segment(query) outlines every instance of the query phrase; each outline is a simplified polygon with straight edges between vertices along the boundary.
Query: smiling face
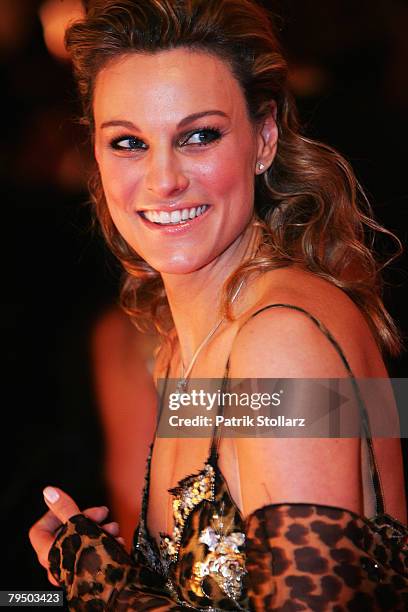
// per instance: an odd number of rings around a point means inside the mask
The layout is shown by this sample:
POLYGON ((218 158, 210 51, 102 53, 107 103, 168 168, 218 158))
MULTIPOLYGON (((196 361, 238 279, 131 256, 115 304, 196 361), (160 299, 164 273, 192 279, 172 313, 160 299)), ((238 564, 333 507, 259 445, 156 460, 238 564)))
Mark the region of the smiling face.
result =
POLYGON ((156 270, 162 273, 181 274, 195 271, 228 253, 240 239, 252 216, 254 203, 254 179, 258 160, 270 162, 273 152, 267 141, 274 141, 274 121, 267 123, 261 131, 249 120, 244 96, 227 63, 209 54, 181 49, 176 49, 152 54, 127 54, 109 63, 97 76, 94 93, 95 153, 109 210, 115 226, 129 245, 156 270))

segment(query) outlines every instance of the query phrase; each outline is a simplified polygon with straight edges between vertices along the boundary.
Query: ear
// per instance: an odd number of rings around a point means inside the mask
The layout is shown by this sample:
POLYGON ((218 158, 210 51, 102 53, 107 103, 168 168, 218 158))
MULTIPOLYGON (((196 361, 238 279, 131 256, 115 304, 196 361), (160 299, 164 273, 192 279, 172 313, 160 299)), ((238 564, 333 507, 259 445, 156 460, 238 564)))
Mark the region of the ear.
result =
POLYGON ((278 127, 276 122, 277 112, 276 102, 273 99, 268 105, 268 110, 258 128, 257 139, 257 145, 256 174, 262 174, 270 167, 276 154, 278 141, 278 127))

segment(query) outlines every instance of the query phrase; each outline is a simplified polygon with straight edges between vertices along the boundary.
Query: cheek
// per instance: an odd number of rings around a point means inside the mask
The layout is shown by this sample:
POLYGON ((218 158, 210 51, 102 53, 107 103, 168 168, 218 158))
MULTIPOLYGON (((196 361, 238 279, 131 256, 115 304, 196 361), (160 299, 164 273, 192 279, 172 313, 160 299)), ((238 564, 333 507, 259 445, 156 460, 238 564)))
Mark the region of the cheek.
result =
POLYGON ((117 160, 110 160, 107 162, 99 161, 99 169, 103 188, 108 209, 112 220, 118 231, 125 240, 136 252, 140 252, 140 245, 137 236, 136 214, 135 211, 139 182, 135 172, 126 167, 124 163, 120 164, 117 160))
POLYGON ((114 211, 131 212, 134 208, 134 203, 138 185, 138 179, 133 168, 124 164, 117 163, 117 159, 106 163, 100 163, 99 168, 103 187, 107 202, 112 215, 114 211))
POLYGON ((236 196, 247 197, 253 189, 252 155, 243 156, 238 146, 237 149, 231 148, 222 151, 222 155, 217 155, 205 164, 200 165, 199 172, 200 180, 205 183, 208 188, 209 192, 226 199, 236 196))
POLYGON ((234 177, 234 173, 230 167, 225 163, 216 162, 216 163, 200 169, 200 175, 207 185, 210 192, 216 195, 222 195, 226 197, 234 188, 235 184, 234 177))

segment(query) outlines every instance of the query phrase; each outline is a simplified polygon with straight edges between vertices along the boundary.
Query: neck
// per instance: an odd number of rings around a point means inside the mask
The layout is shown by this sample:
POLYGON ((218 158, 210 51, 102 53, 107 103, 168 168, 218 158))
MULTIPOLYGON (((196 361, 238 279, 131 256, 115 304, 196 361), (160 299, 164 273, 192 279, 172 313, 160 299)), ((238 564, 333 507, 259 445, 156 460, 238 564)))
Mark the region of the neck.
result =
MULTIPOLYGON (((221 256, 201 269, 188 274, 163 274, 162 276, 180 345, 181 357, 183 364, 187 368, 195 352, 206 336, 221 319, 221 299, 222 289, 225 281, 240 264, 253 253, 259 234, 259 228, 254 228, 252 223, 243 234, 221 256)), ((245 282, 233 303, 238 312, 247 308, 248 295, 245 293, 245 282)), ((222 329, 224 322, 218 329, 222 329)))

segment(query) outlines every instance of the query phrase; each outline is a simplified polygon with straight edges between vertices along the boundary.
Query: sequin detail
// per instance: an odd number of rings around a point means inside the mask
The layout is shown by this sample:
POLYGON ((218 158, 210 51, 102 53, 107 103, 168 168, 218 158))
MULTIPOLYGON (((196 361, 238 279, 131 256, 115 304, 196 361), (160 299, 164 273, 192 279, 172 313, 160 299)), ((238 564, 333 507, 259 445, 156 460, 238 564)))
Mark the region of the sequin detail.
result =
MULTIPOLYGON (((245 542, 245 534, 238 531, 231 532, 231 525, 225 525, 224 518, 224 503, 221 502, 219 511, 215 510, 211 518, 211 525, 202 530, 199 535, 198 541, 205 546, 207 552, 203 560, 194 562, 190 588, 198 597, 209 597, 204 588, 204 581, 207 576, 213 578, 223 592, 234 601, 240 598, 242 591, 242 580, 245 573, 245 553, 241 550, 245 542)), ((185 524, 194 508, 204 501, 215 502, 215 469, 210 463, 206 463, 202 471, 184 479, 175 488, 168 490, 173 496, 173 511, 174 527, 172 537, 161 533, 160 552, 163 566, 167 572, 171 564, 177 562, 180 546, 185 524)), ((173 590, 170 580, 168 586, 169 590, 173 590)))
MULTIPOLYGON (((227 535, 211 527, 207 527, 200 533, 199 541, 207 546, 209 552, 203 561, 199 561, 194 564, 193 572, 194 580, 192 588, 196 595, 202 597, 206 595, 203 589, 203 581, 206 576, 211 576, 225 593, 232 599, 236 600, 240 597, 242 590, 242 580, 245 573, 245 555, 241 549, 245 543, 245 534, 241 532, 233 532, 227 535)), ((214 515, 213 519, 218 522, 219 528, 223 529, 222 523, 219 519, 218 515, 214 515)))
POLYGON ((173 515, 174 525, 172 537, 166 534, 161 533, 160 550, 163 565, 166 569, 173 563, 177 561, 184 526, 193 509, 204 500, 214 501, 215 497, 215 473, 214 468, 211 464, 206 463, 203 470, 198 473, 184 478, 175 488, 168 490, 173 496, 173 515))

